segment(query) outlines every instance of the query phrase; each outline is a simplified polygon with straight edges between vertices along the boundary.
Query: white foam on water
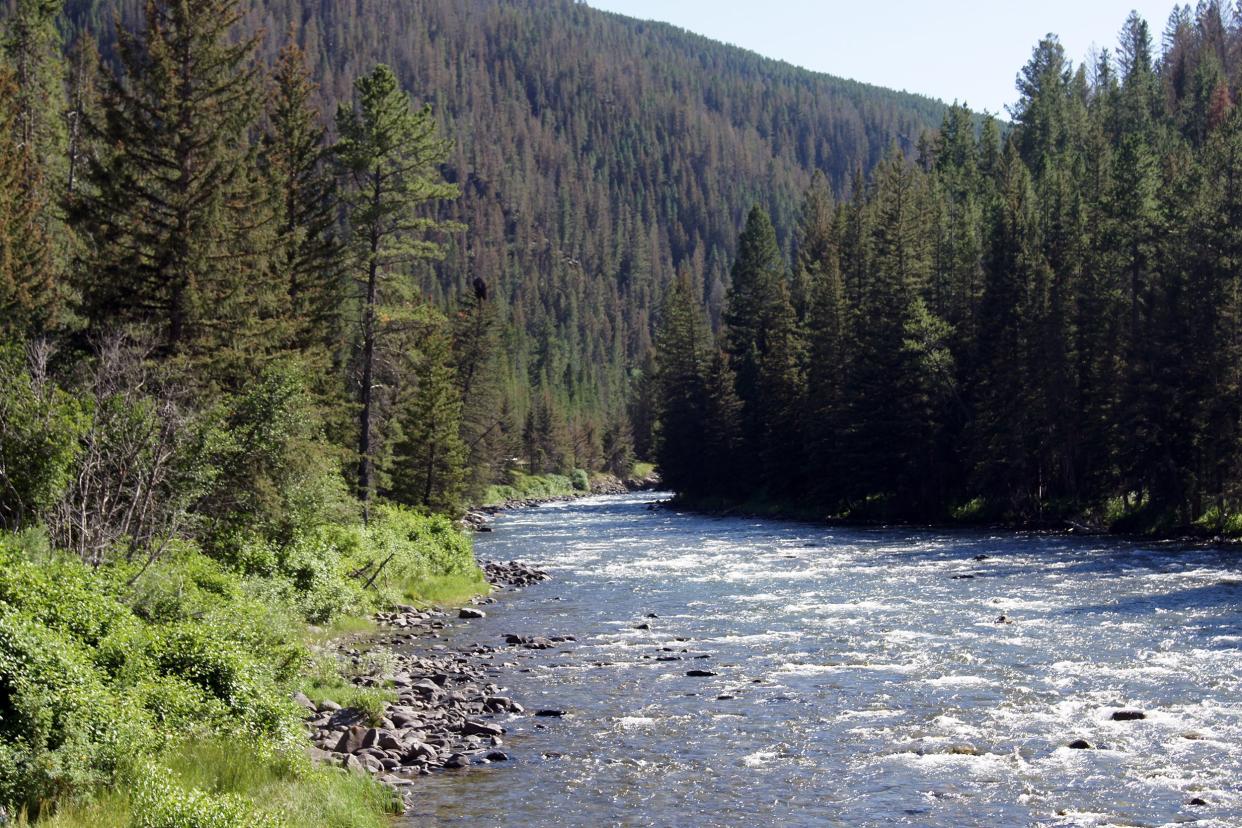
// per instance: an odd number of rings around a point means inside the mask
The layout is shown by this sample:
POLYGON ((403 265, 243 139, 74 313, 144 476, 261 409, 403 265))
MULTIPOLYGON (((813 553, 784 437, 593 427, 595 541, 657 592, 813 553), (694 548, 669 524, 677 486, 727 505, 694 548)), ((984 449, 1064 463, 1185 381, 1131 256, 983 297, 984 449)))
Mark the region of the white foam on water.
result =
POLYGON ((761 767, 778 758, 780 754, 777 751, 768 749, 756 751, 741 758, 742 763, 748 767, 756 768, 761 767))
POLYGON ((629 729, 650 726, 656 724, 656 719, 652 717, 640 716, 626 716, 615 719, 615 721, 621 728, 629 729))
POLYGON ((942 687, 954 687, 987 686, 993 683, 985 678, 980 676, 968 675, 946 675, 935 678, 924 679, 924 682, 933 686, 942 687))

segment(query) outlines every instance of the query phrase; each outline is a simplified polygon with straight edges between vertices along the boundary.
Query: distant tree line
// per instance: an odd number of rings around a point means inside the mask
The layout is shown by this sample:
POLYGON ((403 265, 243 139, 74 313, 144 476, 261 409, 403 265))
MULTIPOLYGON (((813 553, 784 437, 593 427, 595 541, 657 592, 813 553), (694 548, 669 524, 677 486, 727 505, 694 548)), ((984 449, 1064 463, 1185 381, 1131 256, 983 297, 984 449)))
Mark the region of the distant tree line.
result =
POLYGON ((1041 41, 1017 78, 1020 96, 1005 136, 993 120, 977 127, 966 108, 955 105, 911 153, 896 145, 868 178, 857 177, 847 200, 834 201, 830 182, 819 175, 805 193, 794 251, 787 259, 764 209, 752 209, 739 240, 718 335, 714 335, 692 273, 683 274, 663 304, 654 392, 658 460, 670 486, 696 499, 765 499, 835 516, 936 519, 950 517, 1045 522, 1076 519, 1119 528, 1150 530, 1197 524, 1213 531, 1231 527, 1242 500, 1242 120, 1235 103, 1242 72, 1242 19, 1216 1, 1174 10, 1157 56, 1147 24, 1135 14, 1126 21, 1116 53, 1102 52, 1091 65, 1073 67, 1054 35, 1041 41))

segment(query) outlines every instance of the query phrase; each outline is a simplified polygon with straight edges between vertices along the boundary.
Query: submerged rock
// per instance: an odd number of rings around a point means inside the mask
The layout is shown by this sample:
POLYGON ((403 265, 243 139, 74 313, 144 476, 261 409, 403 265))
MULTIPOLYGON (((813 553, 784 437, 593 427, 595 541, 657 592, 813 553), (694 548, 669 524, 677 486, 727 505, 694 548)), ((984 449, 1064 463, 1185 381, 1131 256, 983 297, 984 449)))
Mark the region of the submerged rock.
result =
POLYGON ((1093 745, 1084 739, 1077 739, 1068 744, 1068 748, 1082 750, 1089 749, 1093 749, 1093 745))
POLYGON ((1114 711, 1111 716, 1111 720, 1120 722, 1125 721, 1130 721, 1141 720, 1146 718, 1145 712, 1138 710, 1125 709, 1114 711))

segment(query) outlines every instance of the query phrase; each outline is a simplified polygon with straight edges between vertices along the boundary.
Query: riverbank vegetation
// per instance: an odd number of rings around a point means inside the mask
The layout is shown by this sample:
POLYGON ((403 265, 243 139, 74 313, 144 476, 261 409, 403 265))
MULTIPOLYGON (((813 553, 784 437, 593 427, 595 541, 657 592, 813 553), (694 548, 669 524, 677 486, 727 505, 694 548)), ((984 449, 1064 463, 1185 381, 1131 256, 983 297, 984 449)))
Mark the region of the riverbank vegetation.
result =
POLYGON ((5 18, 0 88, 0 821, 76 826, 379 826, 400 801, 373 780, 310 764, 298 691, 378 715, 390 691, 355 686, 323 638, 365 626, 379 608, 468 598, 489 588, 452 513, 489 481, 489 426, 461 413, 494 386, 491 314, 483 287, 446 309, 427 305, 409 283, 409 270, 442 253, 441 240, 460 228, 426 215, 435 202, 457 195, 439 171, 448 149, 429 110, 416 108, 385 65, 359 76, 329 138, 302 55, 290 44, 270 68, 254 60, 255 40, 236 36, 243 11, 234 0, 148 3, 137 31, 121 31, 113 59, 100 61, 88 39, 63 56, 55 3, 18 1, 5 18))
POLYGON ((1242 500, 1242 287, 1239 209, 1242 203, 1242 115, 1235 105, 1242 69, 1236 58, 1242 22, 1220 3, 1208 2, 1172 14, 1157 54, 1148 25, 1135 14, 1126 20, 1116 52, 1101 52, 1091 65, 1073 66, 1055 36, 1042 40, 1018 76, 1019 98, 1009 130, 988 119, 979 130, 969 110, 957 105, 914 148, 894 147, 870 177, 856 176, 849 197, 837 202, 822 176, 805 193, 795 251, 786 259, 765 210, 753 209, 740 236, 722 322, 713 332, 696 283, 684 277, 667 296, 658 343, 658 457, 666 482, 693 501, 759 501, 822 515, 864 519, 968 520, 1057 525, 1070 521, 1123 531, 1235 533, 1242 500))

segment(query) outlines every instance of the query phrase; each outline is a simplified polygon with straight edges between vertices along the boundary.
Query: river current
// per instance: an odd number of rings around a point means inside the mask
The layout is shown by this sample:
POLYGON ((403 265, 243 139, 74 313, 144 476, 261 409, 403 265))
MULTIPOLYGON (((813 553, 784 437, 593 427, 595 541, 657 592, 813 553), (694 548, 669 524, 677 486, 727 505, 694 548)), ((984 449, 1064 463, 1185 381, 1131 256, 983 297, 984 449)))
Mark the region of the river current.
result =
POLYGON ((448 645, 503 644, 503 635, 573 635, 577 642, 549 650, 508 649, 496 654, 498 679, 527 709, 562 708, 564 718, 520 717, 504 722, 510 761, 420 779, 416 806, 403 825, 542 826, 1154 826, 1163 825, 1242 826, 1242 560, 1233 551, 1046 535, 903 529, 853 529, 648 510, 648 494, 594 498, 509 513, 475 541, 480 559, 518 560, 548 569, 553 580, 501 597, 485 618, 450 628, 448 645), (1142 710, 1142 720, 1112 721, 1117 710, 1142 710))

